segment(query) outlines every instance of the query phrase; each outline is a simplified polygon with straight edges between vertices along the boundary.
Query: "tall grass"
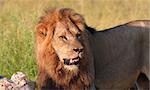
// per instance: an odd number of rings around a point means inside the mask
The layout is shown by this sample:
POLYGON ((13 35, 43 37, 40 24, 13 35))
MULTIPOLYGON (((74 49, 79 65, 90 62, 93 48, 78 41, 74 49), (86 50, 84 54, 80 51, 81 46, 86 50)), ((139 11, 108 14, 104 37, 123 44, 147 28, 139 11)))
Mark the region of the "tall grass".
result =
POLYGON ((49 8, 60 7, 67 7, 75 9, 78 12, 84 16, 86 21, 88 25, 94 27, 98 29, 103 29, 115 26, 132 20, 143 19, 150 19, 150 13, 148 12, 150 8, 150 0, 5 0, 3 4, 0 4, 0 16, 0 74, 9 78, 11 75, 17 71, 21 71, 27 74, 29 78, 29 79, 34 80, 36 79, 37 73, 37 69, 35 57, 34 46, 35 41, 34 38, 34 29, 36 24, 38 20, 38 17, 42 15, 43 11, 49 8))

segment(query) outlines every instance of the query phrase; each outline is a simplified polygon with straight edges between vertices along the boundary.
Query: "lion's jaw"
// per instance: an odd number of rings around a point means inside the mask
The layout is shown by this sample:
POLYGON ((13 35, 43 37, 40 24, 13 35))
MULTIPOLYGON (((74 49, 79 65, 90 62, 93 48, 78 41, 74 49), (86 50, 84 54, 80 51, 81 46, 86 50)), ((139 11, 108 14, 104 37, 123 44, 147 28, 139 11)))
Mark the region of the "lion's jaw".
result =
POLYGON ((78 72, 79 71, 80 61, 82 60, 82 56, 81 53, 79 54, 74 53, 74 54, 71 53, 70 55, 69 52, 67 53, 62 52, 64 51, 60 49, 62 48, 59 49, 61 50, 54 49, 56 52, 57 57, 59 58, 59 62, 63 64, 63 68, 66 70, 74 72, 78 72), (63 53, 65 54, 63 56, 63 53), (60 53, 57 53, 58 52, 60 53))
POLYGON ((64 65, 64 69, 66 69, 73 72, 78 72, 79 70, 78 66, 76 65, 64 65))

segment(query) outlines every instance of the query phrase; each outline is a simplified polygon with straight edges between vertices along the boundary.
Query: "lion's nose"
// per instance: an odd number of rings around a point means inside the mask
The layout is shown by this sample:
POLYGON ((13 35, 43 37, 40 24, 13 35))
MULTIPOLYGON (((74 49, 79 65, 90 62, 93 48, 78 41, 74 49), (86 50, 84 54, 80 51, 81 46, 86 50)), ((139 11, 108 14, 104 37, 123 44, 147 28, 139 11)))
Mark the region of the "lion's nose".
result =
POLYGON ((74 51, 79 53, 83 51, 83 48, 80 49, 78 48, 72 50, 74 50, 74 51))

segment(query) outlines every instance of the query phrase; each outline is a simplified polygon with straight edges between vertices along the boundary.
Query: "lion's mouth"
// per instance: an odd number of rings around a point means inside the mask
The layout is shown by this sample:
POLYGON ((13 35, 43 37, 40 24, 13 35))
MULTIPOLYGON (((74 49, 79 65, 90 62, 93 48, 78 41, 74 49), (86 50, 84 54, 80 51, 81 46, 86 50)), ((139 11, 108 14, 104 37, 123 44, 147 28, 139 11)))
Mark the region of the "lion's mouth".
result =
POLYGON ((80 60, 80 57, 75 57, 77 58, 69 59, 65 59, 67 58, 63 59, 64 60, 64 64, 67 65, 78 65, 80 60))

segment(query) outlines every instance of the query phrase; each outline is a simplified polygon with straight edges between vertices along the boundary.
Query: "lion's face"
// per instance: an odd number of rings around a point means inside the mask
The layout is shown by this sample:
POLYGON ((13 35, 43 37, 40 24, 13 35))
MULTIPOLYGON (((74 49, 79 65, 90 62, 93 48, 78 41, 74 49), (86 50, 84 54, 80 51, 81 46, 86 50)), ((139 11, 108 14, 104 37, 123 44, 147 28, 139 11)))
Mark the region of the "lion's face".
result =
MULTIPOLYGON (((82 44, 83 42, 83 40, 81 40, 82 34, 85 28, 84 20, 80 15, 73 12, 73 11, 69 9, 60 10, 59 12, 59 10, 52 13, 53 12, 48 13, 47 15, 42 18, 41 17, 41 21, 37 26, 37 38, 36 36, 37 44, 37 50, 38 59, 40 56, 41 61, 38 62, 40 62, 42 61, 47 65, 46 61, 48 61, 52 60, 52 57, 54 60, 54 56, 53 58, 52 54, 55 54, 55 59, 56 62, 61 62, 59 63, 64 65, 62 66, 66 69, 73 70, 78 70, 78 67, 82 64, 80 64, 82 59, 83 61, 83 56, 82 56, 84 49, 82 44), (56 58, 59 59, 59 60, 56 60, 56 58)), ((52 62, 50 62, 48 63, 52 64, 52 62)), ((44 65, 43 66, 44 68, 44 65)))
POLYGON ((58 22, 56 25, 56 26, 54 34, 52 41, 52 46, 54 49, 56 53, 59 58, 60 62, 62 62, 64 64, 64 68, 71 70, 79 69, 78 68, 79 64, 81 59, 82 59, 83 50, 83 46, 80 41, 81 41, 81 32, 77 27, 72 24, 73 25, 68 25, 68 28, 65 27, 62 23, 58 22))

